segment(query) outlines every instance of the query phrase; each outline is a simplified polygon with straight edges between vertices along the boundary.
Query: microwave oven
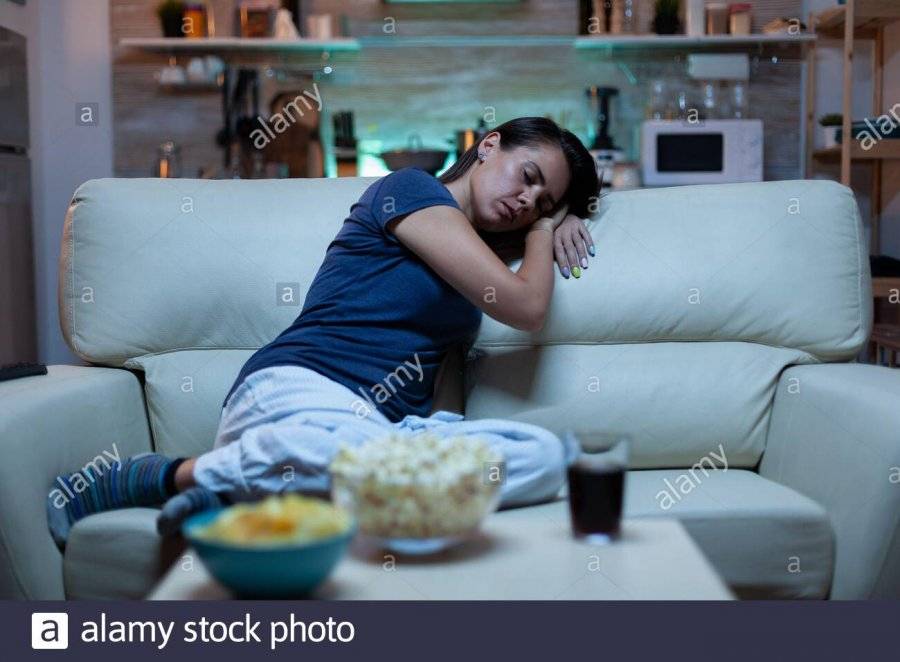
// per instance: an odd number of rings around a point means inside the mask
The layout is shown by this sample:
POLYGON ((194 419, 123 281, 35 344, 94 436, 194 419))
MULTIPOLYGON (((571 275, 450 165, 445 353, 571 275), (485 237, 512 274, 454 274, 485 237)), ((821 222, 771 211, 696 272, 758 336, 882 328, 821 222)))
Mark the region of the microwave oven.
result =
POLYGON ((727 120, 704 120, 693 123, 679 120, 646 120, 642 125, 641 163, 644 186, 666 186, 675 185, 763 181, 763 124, 761 120, 727 120))

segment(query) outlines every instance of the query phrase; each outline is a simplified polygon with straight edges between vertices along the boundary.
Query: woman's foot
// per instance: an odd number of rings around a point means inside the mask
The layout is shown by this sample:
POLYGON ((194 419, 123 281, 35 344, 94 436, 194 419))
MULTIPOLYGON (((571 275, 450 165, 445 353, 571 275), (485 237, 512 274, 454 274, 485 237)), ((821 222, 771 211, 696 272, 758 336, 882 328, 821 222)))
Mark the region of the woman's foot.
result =
POLYGON ((106 468, 89 464, 84 469, 70 474, 57 476, 47 499, 47 514, 50 531, 58 546, 63 547, 73 524, 87 515, 120 508, 161 505, 176 493, 175 476, 177 469, 187 460, 181 459, 171 459, 155 453, 144 453, 114 463, 106 468))

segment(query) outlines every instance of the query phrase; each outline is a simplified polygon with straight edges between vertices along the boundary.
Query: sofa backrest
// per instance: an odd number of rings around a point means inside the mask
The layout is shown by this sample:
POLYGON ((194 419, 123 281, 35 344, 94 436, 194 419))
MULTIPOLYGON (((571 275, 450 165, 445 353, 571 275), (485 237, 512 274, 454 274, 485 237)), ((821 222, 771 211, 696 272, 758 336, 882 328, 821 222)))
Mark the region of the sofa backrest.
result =
MULTIPOLYGON (((855 201, 850 190, 825 180, 642 190, 609 194, 588 224, 598 250, 581 279, 557 279, 548 323, 537 335, 517 331, 486 317, 465 368, 466 415, 474 418, 506 417, 535 422, 558 432, 569 427, 583 433, 587 446, 591 432, 612 429, 632 434, 634 466, 687 466, 721 443, 735 466, 754 466, 762 451, 775 380, 786 364, 850 360, 864 344, 872 321, 867 253, 855 201)), ((295 318, 328 244, 371 178, 222 181, 204 180, 110 179, 88 181, 77 190, 67 216, 60 266, 60 313, 64 335, 73 350, 89 362, 143 370, 156 447, 167 453, 197 453, 211 446, 222 398, 248 355, 274 337, 295 318)))
POLYGON ((542 332, 533 337, 486 318, 467 369, 466 413, 476 418, 512 416, 559 432, 572 428, 587 447, 598 432, 619 432, 632 436, 632 467, 687 467, 712 454, 725 455, 730 466, 755 467, 764 451, 771 403, 779 375, 788 364, 851 360, 862 348, 871 330, 871 287, 866 242, 852 191, 828 180, 776 182, 649 189, 609 194, 589 226, 598 253, 580 279, 557 280, 548 320, 542 332))

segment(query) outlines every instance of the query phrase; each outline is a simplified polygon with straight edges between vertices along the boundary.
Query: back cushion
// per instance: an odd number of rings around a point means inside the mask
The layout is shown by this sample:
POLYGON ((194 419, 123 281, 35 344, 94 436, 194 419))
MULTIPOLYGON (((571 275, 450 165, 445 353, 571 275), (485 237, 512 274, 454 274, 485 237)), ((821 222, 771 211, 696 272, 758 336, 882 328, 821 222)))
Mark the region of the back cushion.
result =
POLYGON ((270 341, 294 320, 325 252, 355 202, 373 178, 261 180, 109 179, 87 181, 75 192, 66 220, 60 263, 60 319, 67 342, 86 361, 121 367, 127 359, 178 349, 255 349, 270 341))
POLYGON ((477 342, 483 346, 656 342, 667 341, 742 341, 801 350, 820 360, 846 360, 858 354, 870 331, 872 307, 868 252, 855 198, 850 190, 833 182, 816 180, 677 187, 612 193, 602 198, 599 212, 587 223, 597 250, 581 279, 557 277, 546 325, 537 335, 519 331, 485 317, 477 342))
MULTIPOLYGON (((760 456, 774 380, 785 365, 850 359, 866 341, 871 323, 870 285, 865 243, 853 193, 830 181, 806 181, 652 189, 609 194, 588 224, 598 251, 580 280, 557 277, 548 320, 542 332, 529 335, 485 317, 465 372, 467 416, 523 418, 560 432, 566 426, 589 431, 617 427, 634 435, 637 466, 689 465, 722 442, 735 466, 752 466, 760 456)), ((151 423, 159 450, 170 453, 197 453, 211 447, 225 394, 247 356, 287 327, 298 314, 309 285, 350 207, 374 178, 224 181, 137 179, 91 180, 77 189, 68 212, 60 261, 60 319, 71 348, 89 362, 144 370, 151 423)))
POLYGON ((655 468, 689 466, 711 452, 724 453, 730 466, 754 467, 764 450, 770 407, 779 375, 785 365, 802 361, 805 355, 799 351, 741 342, 666 342, 639 344, 552 345, 535 347, 487 347, 473 351, 468 372, 466 416, 472 418, 510 418, 539 425, 561 435, 568 429, 576 433, 585 448, 592 447, 591 436, 601 432, 625 433, 632 438, 632 467, 655 468))
POLYGON ((504 417, 530 421, 561 434, 566 429, 579 430, 588 441, 591 434, 615 430, 633 436, 635 467, 689 466, 721 445, 734 466, 754 467, 762 454, 775 382, 786 364, 849 360, 861 350, 871 327, 870 279, 866 245, 855 200, 849 189, 824 180, 638 190, 607 195, 588 226, 597 250, 580 279, 557 277, 547 323, 538 334, 524 333, 485 317, 466 369, 466 415, 471 418, 504 417))
POLYGON ((187 350, 145 356, 128 361, 127 367, 145 372, 145 390, 151 430, 156 450, 170 456, 193 456, 209 450, 213 445, 224 399, 244 363, 252 355, 252 350, 187 350))
MULTIPOLYGON (((147 355, 129 360, 126 364, 127 368, 143 371, 145 375, 145 390, 150 426, 156 451, 172 456, 193 456, 209 450, 213 445, 222 409, 223 401, 243 365, 254 350, 186 350, 147 355)), ((448 357, 439 376, 434 408, 461 411, 460 397, 462 388, 461 366, 455 366, 448 357)))

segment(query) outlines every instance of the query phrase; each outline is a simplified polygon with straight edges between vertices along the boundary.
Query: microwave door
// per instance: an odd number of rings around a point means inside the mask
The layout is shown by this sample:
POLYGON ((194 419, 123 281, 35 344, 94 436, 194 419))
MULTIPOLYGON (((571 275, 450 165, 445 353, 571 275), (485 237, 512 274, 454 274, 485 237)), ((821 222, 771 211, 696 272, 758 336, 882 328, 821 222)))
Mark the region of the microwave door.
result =
POLYGON ((658 134, 657 139, 657 172, 677 175, 684 174, 692 178, 693 183, 698 181, 697 177, 706 174, 710 175, 713 181, 719 181, 724 171, 724 150, 725 136, 720 132, 696 133, 684 133, 658 134))
POLYGON ((670 185, 716 183, 721 182, 725 173, 725 135, 719 131, 700 132, 695 130, 682 132, 661 132, 655 135, 655 158, 656 176, 661 184, 670 185))

